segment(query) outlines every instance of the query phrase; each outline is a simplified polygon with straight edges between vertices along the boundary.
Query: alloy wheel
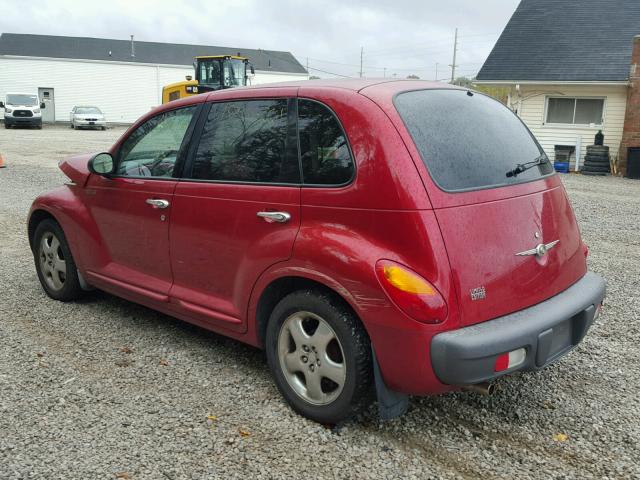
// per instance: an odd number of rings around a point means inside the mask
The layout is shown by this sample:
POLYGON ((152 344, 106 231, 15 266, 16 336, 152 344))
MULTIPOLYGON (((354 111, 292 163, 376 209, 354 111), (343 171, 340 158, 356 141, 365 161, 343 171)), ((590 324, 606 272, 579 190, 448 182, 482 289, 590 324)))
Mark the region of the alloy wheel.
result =
POLYGON ((335 332, 328 322, 317 315, 306 311, 299 311, 286 318, 281 327, 278 339, 278 356, 281 370, 286 380, 295 393, 304 400, 314 405, 326 405, 332 403, 340 394, 344 387, 346 379, 346 367, 343 349, 335 332))
POLYGON ((67 271, 66 264, 60 241, 53 232, 47 232, 42 236, 39 248, 39 256, 40 266, 46 283, 51 289, 57 291, 61 290, 64 286, 67 271))

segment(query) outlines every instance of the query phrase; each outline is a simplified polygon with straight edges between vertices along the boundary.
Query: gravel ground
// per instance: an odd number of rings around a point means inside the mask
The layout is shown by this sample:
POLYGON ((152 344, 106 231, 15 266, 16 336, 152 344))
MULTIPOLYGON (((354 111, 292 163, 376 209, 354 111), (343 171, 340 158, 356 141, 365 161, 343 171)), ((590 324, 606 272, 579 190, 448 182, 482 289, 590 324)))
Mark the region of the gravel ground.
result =
POLYGON ((488 398, 467 392, 413 400, 408 414, 390 422, 378 422, 373 408, 356 421, 332 430, 301 418, 287 407, 270 380, 263 352, 97 291, 79 303, 62 304, 46 298, 37 280, 25 232, 27 208, 37 194, 65 181, 55 164, 67 154, 105 149, 123 132, 122 128, 105 131, 74 131, 58 126, 41 130, 0 130, 0 148, 9 166, 0 171, 0 479, 104 479, 303 478, 640 478, 640 370, 638 361, 640 346, 640 182, 617 178, 563 176, 590 251, 590 267, 608 280, 608 296, 605 311, 580 347, 559 363, 537 374, 517 374, 500 380, 498 394, 488 398))

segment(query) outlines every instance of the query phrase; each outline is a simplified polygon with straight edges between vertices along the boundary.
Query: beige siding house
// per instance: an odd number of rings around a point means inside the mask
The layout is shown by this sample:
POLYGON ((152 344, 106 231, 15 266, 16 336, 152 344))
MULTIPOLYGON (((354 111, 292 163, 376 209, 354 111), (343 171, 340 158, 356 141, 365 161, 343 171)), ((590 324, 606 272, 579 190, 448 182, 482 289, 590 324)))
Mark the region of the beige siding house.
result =
POLYGON ((556 149, 561 153, 562 147, 574 147, 573 151, 569 148, 564 149, 569 152, 571 169, 578 170, 586 151, 586 146, 592 144, 596 133, 601 129, 614 159, 618 154, 618 148, 622 139, 627 97, 627 86, 625 82, 620 84, 603 85, 535 84, 520 84, 518 89, 514 88, 509 98, 511 108, 516 111, 538 140, 550 159, 556 160, 556 149))
POLYGON ((509 89, 507 105, 518 114, 536 137, 552 162, 570 159, 571 170, 579 170, 586 153, 586 146, 594 143, 595 134, 602 129, 613 160, 626 151, 627 145, 621 150, 631 89, 635 86, 630 82, 631 60, 634 36, 640 33, 640 3, 635 0, 612 0, 608 3, 597 0, 522 0, 485 63, 477 76, 477 84, 509 89), (606 26, 602 25, 601 18, 608 18, 606 26))

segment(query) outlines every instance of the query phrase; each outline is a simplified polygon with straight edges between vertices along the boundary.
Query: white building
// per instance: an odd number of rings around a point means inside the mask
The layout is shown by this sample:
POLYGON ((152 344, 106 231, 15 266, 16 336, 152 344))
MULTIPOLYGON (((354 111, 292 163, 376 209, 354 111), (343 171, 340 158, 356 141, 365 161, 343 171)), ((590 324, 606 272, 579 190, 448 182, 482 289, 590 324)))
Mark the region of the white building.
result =
POLYGON ((43 112, 43 121, 69 121, 69 114, 74 105, 95 105, 102 109, 109 122, 131 123, 150 109, 161 103, 163 86, 193 76, 193 57, 201 55, 240 55, 248 57, 255 70, 251 84, 260 84, 309 78, 307 72, 290 52, 197 45, 174 44, 107 39, 3 33, 0 37, 0 99, 8 92, 37 92, 47 105, 43 112))

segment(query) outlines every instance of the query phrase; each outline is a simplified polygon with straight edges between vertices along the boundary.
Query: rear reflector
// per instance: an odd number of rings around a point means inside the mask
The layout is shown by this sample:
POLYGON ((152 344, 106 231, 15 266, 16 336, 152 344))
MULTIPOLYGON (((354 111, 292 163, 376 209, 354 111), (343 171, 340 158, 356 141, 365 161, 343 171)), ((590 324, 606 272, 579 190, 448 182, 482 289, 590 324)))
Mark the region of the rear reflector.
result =
POLYGON ((525 348, 519 348, 519 349, 499 355, 496 359, 494 371, 498 372, 513 368, 523 363, 526 357, 526 352, 525 348))

